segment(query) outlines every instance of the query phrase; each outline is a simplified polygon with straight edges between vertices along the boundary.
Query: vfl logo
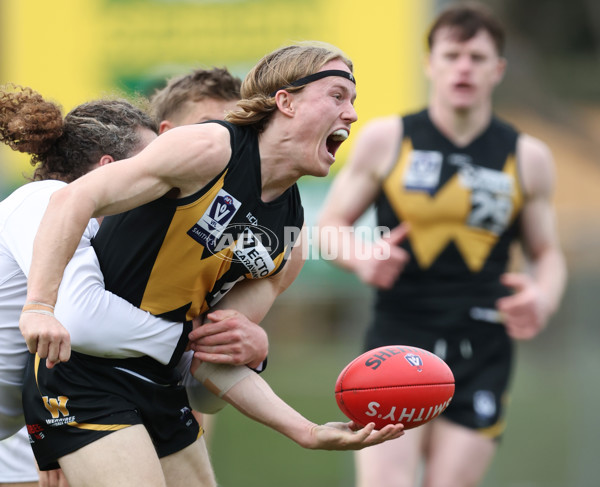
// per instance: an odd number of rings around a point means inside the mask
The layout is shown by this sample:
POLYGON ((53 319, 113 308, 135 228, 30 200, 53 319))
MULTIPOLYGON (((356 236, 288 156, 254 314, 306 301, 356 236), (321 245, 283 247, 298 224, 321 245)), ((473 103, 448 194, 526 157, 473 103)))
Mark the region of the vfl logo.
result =
POLYGON ((411 159, 410 164, 405 173, 403 179, 405 189, 411 191, 420 191, 427 192, 431 194, 435 191, 439 183, 443 160, 443 156, 440 152, 434 151, 426 151, 414 150, 410 155, 411 159))
POLYGON ((213 204, 209 209, 209 215, 213 220, 213 225, 220 225, 226 218, 228 222, 236 211, 233 197, 227 194, 228 195, 221 195, 216 197, 213 204))
POLYGON ((421 367, 423 364, 423 362, 420 356, 415 354, 406 354, 404 358, 408 361, 411 366, 421 367))
POLYGON ((57 398, 50 398, 47 396, 43 396, 43 400, 45 408, 50 412, 53 419, 59 418, 59 414, 62 414, 63 418, 69 416, 69 412, 66 406, 68 401, 68 397, 64 396, 60 396, 57 398))
POLYGON ((240 207, 241 203, 226 191, 221 189, 211 203, 201 218, 187 233, 206 248, 213 253, 216 245, 217 241, 233 218, 240 207))

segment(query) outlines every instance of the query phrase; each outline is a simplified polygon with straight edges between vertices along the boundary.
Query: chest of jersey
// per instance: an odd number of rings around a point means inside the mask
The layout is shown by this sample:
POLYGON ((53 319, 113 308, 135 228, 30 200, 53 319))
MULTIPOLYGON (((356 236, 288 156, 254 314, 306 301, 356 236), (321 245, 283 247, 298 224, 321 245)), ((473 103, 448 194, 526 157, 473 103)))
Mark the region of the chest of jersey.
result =
POLYGON ((107 288, 149 312, 176 320, 190 319, 213 306, 240 280, 265 278, 277 273, 283 266, 301 226, 303 215, 297 188, 293 186, 276 201, 266 204, 260 199, 260 182, 256 157, 257 153, 251 157, 245 156, 229 165, 223 173, 198 193, 182 199, 163 198, 126 213, 105 219, 94 242, 106 281, 107 288))
POLYGON ((516 137, 509 137, 498 129, 491 128, 469 146, 459 149, 442 136, 426 121, 419 123, 409 119, 397 162, 384 182, 382 196, 379 202, 379 224, 392 227, 403 221, 410 224, 409 244, 413 259, 421 270, 430 269, 435 264, 442 270, 455 271, 459 264, 466 267, 472 272, 480 272, 492 252, 510 233, 522 206, 522 197, 515 154, 516 137), (457 250, 460 259, 445 258, 444 254, 450 246, 457 250))

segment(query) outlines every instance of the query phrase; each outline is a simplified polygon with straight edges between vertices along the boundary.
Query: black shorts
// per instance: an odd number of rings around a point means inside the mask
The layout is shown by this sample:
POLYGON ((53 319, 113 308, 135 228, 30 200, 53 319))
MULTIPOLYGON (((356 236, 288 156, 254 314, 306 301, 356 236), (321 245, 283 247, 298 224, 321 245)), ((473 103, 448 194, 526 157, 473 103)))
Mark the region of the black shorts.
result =
POLYGON ((455 394, 450 404, 443 414, 445 418, 463 426, 480 431, 484 435, 496 439, 500 438, 505 426, 505 412, 508 399, 508 391, 513 365, 513 344, 502 324, 491 323, 467 318, 461 321, 460 326, 436 327, 426 327, 424 315, 395 315, 393 324, 390 316, 381 313, 376 316, 375 323, 368 329, 365 344, 365 351, 385 345, 412 345, 432 352, 444 359, 451 369, 455 378, 455 394))
POLYGON ((32 354, 26 368, 23 395, 23 403, 29 436, 36 459, 41 470, 58 468, 58 459, 115 431, 137 424, 143 424, 151 437, 159 458, 181 450, 197 440, 202 431, 191 412, 185 388, 178 384, 179 376, 174 370, 152 370, 138 365, 143 362, 94 358, 73 352, 69 361, 47 369, 44 361, 32 354))

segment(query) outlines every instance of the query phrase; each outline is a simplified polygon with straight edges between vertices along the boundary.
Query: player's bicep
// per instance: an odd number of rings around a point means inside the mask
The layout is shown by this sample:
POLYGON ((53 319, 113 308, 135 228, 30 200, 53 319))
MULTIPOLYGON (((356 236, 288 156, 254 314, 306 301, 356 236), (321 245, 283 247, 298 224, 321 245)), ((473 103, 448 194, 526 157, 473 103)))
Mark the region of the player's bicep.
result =
POLYGON ((546 250, 558 246, 558 237, 556 227, 555 214, 552 201, 555 184, 555 175, 554 164, 550 150, 540 141, 527 135, 521 137, 517 147, 525 196, 521 222, 521 232, 524 249, 529 256, 534 258, 546 250))
POLYGON ((73 183, 80 197, 92 199, 94 208, 94 216, 102 216, 123 212, 157 199, 172 189, 176 189, 179 197, 194 193, 207 184, 226 166, 231 154, 228 131, 223 126, 201 125, 178 127, 159 136, 144 149, 133 157, 105 165, 89 173, 73 183))

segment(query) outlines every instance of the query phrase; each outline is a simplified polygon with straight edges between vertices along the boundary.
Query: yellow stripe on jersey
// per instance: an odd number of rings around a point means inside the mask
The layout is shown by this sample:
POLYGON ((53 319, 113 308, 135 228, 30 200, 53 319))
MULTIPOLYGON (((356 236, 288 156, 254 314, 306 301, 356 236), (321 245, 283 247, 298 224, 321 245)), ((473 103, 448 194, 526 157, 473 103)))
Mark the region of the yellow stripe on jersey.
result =
MULTIPOLYGON (((408 237, 416 260, 421 269, 427 269, 446 248, 453 241, 467 266, 473 272, 480 271, 498 240, 498 235, 489 230, 468 225, 467 219, 472 211, 471 190, 462 184, 458 173, 451 177, 437 192, 432 195, 425 191, 412 191, 404 189, 403 178, 410 164, 413 147, 411 140, 406 138, 401 146, 400 160, 383 183, 383 192, 400 221, 405 221, 411 226, 408 237)), ((513 222, 521 207, 523 198, 518 183, 516 158, 512 156, 507 159, 503 172, 512 179, 514 188, 511 197, 512 210, 509 219, 509 224, 513 222)))
POLYGON ((184 306, 191 302, 191 306, 187 314, 187 319, 191 319, 208 310, 205 300, 207 292, 213 289, 215 283, 229 270, 233 253, 231 246, 220 251, 214 255, 202 257, 204 246, 188 236, 187 231, 197 223, 198 215, 202 215, 214 199, 224 184, 225 174, 199 199, 192 203, 178 207, 172 220, 151 272, 140 307, 153 314, 158 315, 184 306))

